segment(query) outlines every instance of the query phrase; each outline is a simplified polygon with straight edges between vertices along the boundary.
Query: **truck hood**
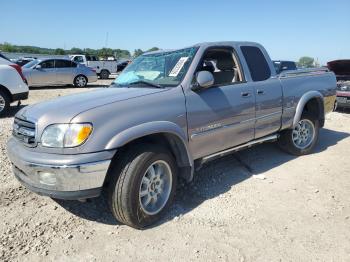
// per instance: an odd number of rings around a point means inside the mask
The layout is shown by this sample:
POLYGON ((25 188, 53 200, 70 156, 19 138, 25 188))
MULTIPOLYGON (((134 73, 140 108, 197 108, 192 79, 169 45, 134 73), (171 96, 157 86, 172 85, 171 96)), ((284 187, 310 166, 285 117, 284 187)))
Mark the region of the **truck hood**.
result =
POLYGON ((45 127, 50 124, 55 123, 68 123, 77 115, 85 111, 112 103, 160 92, 164 91, 167 89, 144 88, 105 88, 99 90, 64 96, 43 102, 25 107, 15 115, 20 118, 32 121, 37 122, 39 127, 45 127))

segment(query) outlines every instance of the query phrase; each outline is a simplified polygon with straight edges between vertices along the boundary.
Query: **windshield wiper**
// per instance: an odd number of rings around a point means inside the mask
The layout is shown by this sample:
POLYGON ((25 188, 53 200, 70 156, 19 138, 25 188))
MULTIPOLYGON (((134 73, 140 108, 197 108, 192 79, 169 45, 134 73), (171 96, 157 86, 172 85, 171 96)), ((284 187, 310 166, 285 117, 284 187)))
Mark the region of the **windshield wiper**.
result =
POLYGON ((142 80, 140 80, 127 84, 130 85, 143 84, 147 84, 146 85, 158 88, 163 88, 161 85, 157 84, 142 80))

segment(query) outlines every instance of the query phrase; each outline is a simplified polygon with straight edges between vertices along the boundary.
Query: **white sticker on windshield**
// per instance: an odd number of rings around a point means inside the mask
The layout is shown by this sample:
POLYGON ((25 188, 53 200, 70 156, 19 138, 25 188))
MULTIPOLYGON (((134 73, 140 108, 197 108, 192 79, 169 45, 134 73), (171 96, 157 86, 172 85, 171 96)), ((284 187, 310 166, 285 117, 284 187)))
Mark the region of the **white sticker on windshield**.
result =
POLYGON ((174 76, 174 77, 178 75, 185 63, 188 59, 188 57, 181 57, 176 64, 169 74, 169 76, 174 76))

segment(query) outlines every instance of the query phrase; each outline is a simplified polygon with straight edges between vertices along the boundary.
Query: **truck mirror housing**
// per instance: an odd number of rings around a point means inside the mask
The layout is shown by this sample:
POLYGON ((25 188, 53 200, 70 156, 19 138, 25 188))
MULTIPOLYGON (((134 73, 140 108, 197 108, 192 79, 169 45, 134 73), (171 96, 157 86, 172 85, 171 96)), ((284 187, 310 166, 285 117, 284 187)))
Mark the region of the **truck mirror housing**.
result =
POLYGON ((198 71, 196 75, 197 88, 194 89, 198 89, 198 87, 203 88, 207 88, 211 87, 214 83, 214 77, 212 73, 208 71, 198 71))

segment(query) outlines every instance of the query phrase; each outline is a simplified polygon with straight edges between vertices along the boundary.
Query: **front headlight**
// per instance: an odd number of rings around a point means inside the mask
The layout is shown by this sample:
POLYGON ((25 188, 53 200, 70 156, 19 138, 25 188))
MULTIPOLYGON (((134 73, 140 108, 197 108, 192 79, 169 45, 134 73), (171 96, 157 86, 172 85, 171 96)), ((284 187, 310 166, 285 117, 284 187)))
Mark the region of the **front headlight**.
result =
POLYGON ((87 140, 90 135, 92 131, 92 125, 88 123, 81 123, 79 124, 56 124, 46 127, 42 135, 41 140, 42 145, 46 147, 55 147, 57 148, 74 147, 78 146, 82 144, 87 140))

